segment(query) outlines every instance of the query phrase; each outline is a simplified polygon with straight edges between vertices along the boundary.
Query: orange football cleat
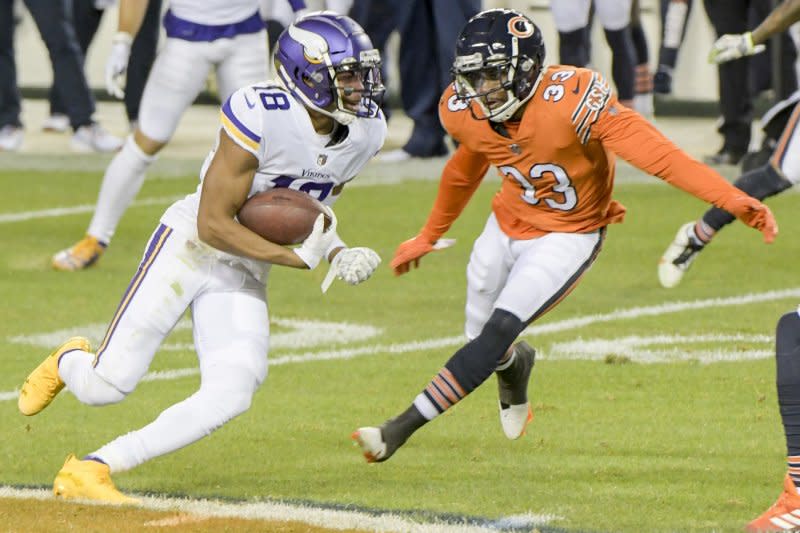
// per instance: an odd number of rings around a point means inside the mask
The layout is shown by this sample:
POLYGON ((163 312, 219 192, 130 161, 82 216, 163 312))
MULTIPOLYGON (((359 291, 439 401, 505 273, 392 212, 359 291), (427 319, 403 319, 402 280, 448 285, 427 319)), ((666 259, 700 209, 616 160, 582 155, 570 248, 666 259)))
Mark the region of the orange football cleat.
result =
POLYGON ((765 532, 779 532, 800 531, 800 496, 794 483, 787 473, 784 482, 784 489, 777 501, 760 516, 751 522, 746 526, 746 530, 752 533, 765 532))

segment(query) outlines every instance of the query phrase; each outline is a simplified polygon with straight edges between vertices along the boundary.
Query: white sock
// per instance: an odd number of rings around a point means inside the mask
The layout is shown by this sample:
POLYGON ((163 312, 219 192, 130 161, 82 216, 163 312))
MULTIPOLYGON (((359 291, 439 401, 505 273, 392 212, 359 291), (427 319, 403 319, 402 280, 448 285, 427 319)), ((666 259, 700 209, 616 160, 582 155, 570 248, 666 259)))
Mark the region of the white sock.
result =
POLYGON ((125 398, 126 395, 98 376, 93 367, 94 354, 78 350, 74 350, 63 355, 60 360, 58 370, 60 376, 72 394, 81 402, 88 405, 98 406, 116 403, 125 398))
POLYGON ((108 244, 113 235, 121 217, 133 201, 141 188, 145 178, 145 171, 156 158, 145 154, 136 144, 131 134, 126 140, 121 150, 112 160, 105 172, 93 218, 89 226, 88 233, 104 243, 108 244))
POLYGON ((427 397, 424 393, 420 393, 415 399, 413 403, 416 408, 427 420, 431 420, 440 414, 436 408, 427 397))

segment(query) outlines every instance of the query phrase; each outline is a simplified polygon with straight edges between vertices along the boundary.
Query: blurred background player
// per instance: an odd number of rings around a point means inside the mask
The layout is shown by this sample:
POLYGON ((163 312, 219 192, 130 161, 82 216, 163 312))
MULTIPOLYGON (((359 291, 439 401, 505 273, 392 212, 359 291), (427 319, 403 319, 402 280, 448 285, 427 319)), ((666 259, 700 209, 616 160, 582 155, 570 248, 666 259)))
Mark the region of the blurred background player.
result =
POLYGON ((260 0, 260 13, 265 24, 269 42, 269 50, 272 51, 277 39, 284 30, 287 27, 298 18, 309 11, 305 0, 260 0))
POLYGON ((653 81, 655 94, 670 95, 672 91, 673 73, 677 63, 678 52, 686 34, 688 17, 692 7, 693 0, 660 0, 661 18, 661 39, 658 60, 658 66, 653 81))
POLYGON ((650 69, 649 63, 650 59, 647 38, 642 22, 640 0, 633 0, 632 5, 630 28, 631 28, 631 37, 635 54, 634 109, 647 118, 652 118, 654 114, 653 83, 653 74, 650 69))
MULTIPOLYGON (((718 76, 719 102, 721 117, 717 131, 722 135, 723 143, 718 152, 704 158, 705 163, 713 165, 737 165, 748 151, 751 139, 751 126, 754 116, 754 101, 759 92, 772 88, 771 63, 767 55, 752 59, 747 54, 731 60, 718 63, 718 76)), ((725 35, 742 35, 765 19, 772 4, 765 0, 704 0, 705 9, 718 37, 725 35)), ((795 46, 790 37, 785 34, 781 37, 781 53, 789 59, 781 59, 781 86, 774 87, 776 101, 785 98, 797 89, 797 77, 794 64, 796 57, 795 46)))
MULTIPOLYGON (((145 83, 156 55, 161 19, 161 0, 149 0, 141 27, 130 45, 130 51, 124 90, 124 102, 127 117, 132 130, 137 120, 140 102, 145 83)), ((116 0, 72 0, 72 19, 78 43, 85 59, 90 45, 97 31, 106 10, 116 4, 116 0)), ((50 114, 45 120, 42 127, 44 131, 60 133, 66 131, 69 125, 65 104, 61 100, 58 92, 53 85, 49 93, 50 114)))
MULTIPOLYGON (((800 108, 797 104, 800 99, 800 91, 777 106, 766 117, 767 148, 775 144, 768 162, 746 172, 733 183, 737 188, 758 199, 768 198, 790 188, 800 182, 800 108), (776 130, 781 130, 780 136, 775 136, 776 130), (776 137, 777 143, 769 142, 776 137), (777 123, 784 127, 775 127, 777 123)), ((668 288, 678 285, 699 254, 721 229, 735 220, 734 216, 725 210, 714 207, 708 210, 699 220, 682 225, 659 261, 658 275, 661 285, 668 288)), ((783 31, 800 18, 800 0, 787 0, 781 4, 752 32, 734 35, 724 35, 715 42, 710 57, 711 62, 722 64, 755 54, 764 50, 764 44, 770 36, 783 31)))
MULTIPOLYGON (((24 0, 24 4, 30 13, 42 39, 47 48, 53 71, 53 85, 58 98, 63 104, 63 110, 73 131, 70 146, 75 152, 111 152, 119 149, 122 140, 103 129, 93 118, 95 103, 83 71, 84 58, 77 40, 71 20, 70 2, 66 0, 24 0)), ((21 117, 21 98, 18 86, 14 48, 15 18, 13 13, 14 5, 13 0, 0 0, 0 151, 15 151, 21 148, 25 136, 21 117)))
POLYGON ((411 135, 401 148, 389 151, 380 155, 379 160, 383 162, 398 162, 416 158, 427 158, 447 155, 449 149, 445 141, 446 134, 440 123, 438 113, 438 99, 442 92, 452 81, 450 70, 454 55, 454 44, 459 31, 470 17, 479 13, 482 0, 355 0, 352 11, 354 19, 362 25, 370 36, 378 49, 384 51, 390 33, 395 30, 399 32, 400 40, 398 55, 399 82, 402 107, 406 115, 414 122, 411 135))
POLYGON ((35 415, 47 406, 65 385, 84 404, 97 406, 120 402, 135 389, 163 340, 190 306, 201 377, 198 392, 166 409, 150 424, 121 436, 81 459, 70 454, 53 484, 57 497, 90 499, 118 503, 136 503, 116 489, 110 476, 198 441, 249 408, 253 395, 267 376, 269 325, 266 284, 271 265, 313 269, 324 257, 331 261, 331 274, 353 285, 367 280, 380 262, 377 254, 369 248, 347 248, 336 232, 336 217, 324 233, 321 214, 312 233, 300 247, 292 249, 269 242, 238 223, 234 217, 249 196, 280 186, 306 192, 329 206, 339 198, 344 187, 379 150, 386 136, 386 125, 378 105, 373 100, 381 95, 380 57, 361 28, 347 17, 322 13, 300 19, 280 36, 275 58, 279 79, 242 87, 223 103, 217 141, 202 167, 199 189, 168 208, 145 250, 145 255, 95 355, 86 339, 79 337, 68 340, 32 372, 21 389, 18 405, 24 415, 35 415))
POLYGON ((456 82, 443 93, 440 103, 441 122, 460 145, 444 168, 433 208, 419 235, 399 245, 391 264, 396 274, 407 273, 425 255, 442 246, 439 240, 462 212, 492 164, 503 181, 482 234, 475 241, 467 269, 466 336, 470 341, 458 350, 405 411, 378 427, 361 427, 352 434, 368 461, 386 461, 416 430, 457 403, 496 373, 498 379, 500 423, 508 439, 520 438, 532 416, 527 390, 535 351, 523 341, 513 344, 526 327, 555 306, 572 291, 598 256, 609 224, 622 222, 626 209, 612 198, 616 154, 643 170, 701 199, 729 209, 749 225, 762 231, 766 242, 772 242, 778 230, 769 208, 733 187, 717 173, 686 155, 637 113, 619 103, 603 77, 591 70, 560 65, 544 68, 545 51, 541 33, 529 18, 510 9, 487 10, 469 21, 458 38, 454 68, 456 82))
POLYGON ((354 0, 261 0, 261 14, 266 26, 269 39, 269 47, 271 51, 277 39, 283 30, 295 20, 309 12, 326 10, 347 16, 354 0))
MULTIPOLYGON (((57 253, 51 261, 55 269, 69 271, 84 269, 97 261, 108 245, 123 214, 141 189, 147 169, 175 132, 182 114, 194 101, 205 85, 209 71, 214 68, 216 72, 220 99, 224 102, 236 88, 267 79, 267 38, 259 11, 259 0, 171 0, 163 22, 167 38, 157 57, 145 86, 137 126, 107 168, 101 185, 96 208, 85 237, 71 247, 57 253)), ((140 0, 120 0, 118 29, 107 64, 107 89, 120 98, 132 43, 140 28, 146 12, 147 3, 140 0)))
POLYGON ((636 64, 639 64, 630 26, 632 9, 632 0, 558 0, 550 3, 550 7, 559 36, 559 60, 561 64, 584 67, 590 64, 590 13, 593 4, 595 14, 602 24, 607 42, 612 52, 612 76, 621 104, 633 109, 634 105, 636 64))

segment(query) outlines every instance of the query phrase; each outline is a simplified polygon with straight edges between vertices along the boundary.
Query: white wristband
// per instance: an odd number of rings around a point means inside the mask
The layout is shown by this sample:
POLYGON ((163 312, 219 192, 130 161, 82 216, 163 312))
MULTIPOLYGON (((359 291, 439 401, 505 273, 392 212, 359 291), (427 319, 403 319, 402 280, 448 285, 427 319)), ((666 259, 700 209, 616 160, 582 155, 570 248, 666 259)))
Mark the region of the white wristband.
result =
POLYGON ((121 43, 119 44, 125 43, 123 44, 131 45, 134 38, 129 32, 117 31, 112 39, 112 43, 116 44, 121 43))

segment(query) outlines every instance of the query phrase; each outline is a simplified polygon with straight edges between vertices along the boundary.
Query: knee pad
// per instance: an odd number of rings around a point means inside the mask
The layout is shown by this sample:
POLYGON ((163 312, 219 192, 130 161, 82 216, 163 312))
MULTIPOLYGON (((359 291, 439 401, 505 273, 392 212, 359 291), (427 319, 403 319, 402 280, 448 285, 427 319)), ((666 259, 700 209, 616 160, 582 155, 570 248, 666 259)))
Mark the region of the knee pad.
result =
POLYGON ((469 393, 486 380, 493 372, 509 347, 524 329, 526 324, 513 314, 505 310, 495 309, 479 335, 455 353, 445 365, 452 373, 460 385, 469 393))

